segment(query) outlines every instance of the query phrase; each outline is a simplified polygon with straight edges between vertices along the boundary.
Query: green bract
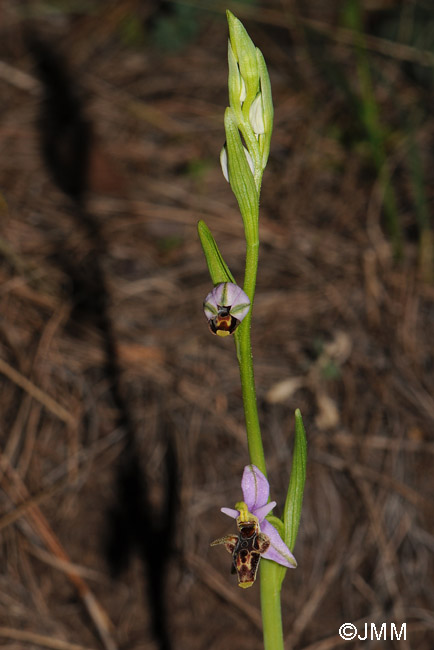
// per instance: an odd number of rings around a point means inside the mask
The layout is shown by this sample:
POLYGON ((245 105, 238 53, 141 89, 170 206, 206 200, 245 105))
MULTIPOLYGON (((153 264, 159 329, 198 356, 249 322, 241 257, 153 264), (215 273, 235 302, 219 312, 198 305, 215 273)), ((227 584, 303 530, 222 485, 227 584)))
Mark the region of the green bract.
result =
POLYGON ((229 182, 238 202, 243 219, 247 240, 252 240, 257 238, 259 203, 259 197, 252 172, 248 161, 245 154, 234 111, 229 106, 225 112, 224 124, 225 124, 226 139, 228 158, 229 182))
POLYGON ((198 226, 198 232, 202 247, 204 252, 212 282, 215 285, 224 282, 229 282, 236 283, 234 278, 220 252, 213 236, 207 225, 203 221, 199 221, 198 226))
POLYGON ((264 58, 260 50, 257 47, 256 51, 258 62, 258 66, 260 78, 260 83, 262 100, 264 131, 263 135, 259 135, 259 144, 262 157, 262 169, 265 169, 267 162, 269 153, 273 124, 274 111, 272 97, 270 80, 264 58))
POLYGON ((293 550, 297 536, 301 513, 305 481, 306 477, 307 449, 306 435, 300 410, 298 408, 295 412, 295 439, 290 480, 284 510, 284 524, 285 528, 284 539, 289 548, 293 550))
POLYGON ((231 107, 241 118, 241 111, 242 105, 246 98, 246 87, 244 79, 241 76, 238 64, 230 42, 228 40, 228 79, 229 101, 231 107))

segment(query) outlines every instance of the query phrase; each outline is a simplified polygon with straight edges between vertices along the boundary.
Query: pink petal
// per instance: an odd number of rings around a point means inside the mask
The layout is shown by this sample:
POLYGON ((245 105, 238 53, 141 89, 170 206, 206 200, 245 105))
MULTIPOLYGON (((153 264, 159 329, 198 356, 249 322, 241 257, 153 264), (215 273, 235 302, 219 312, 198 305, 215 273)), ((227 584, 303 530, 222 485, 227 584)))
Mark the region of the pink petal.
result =
POLYGON ((276 501, 272 501, 259 508, 256 508, 253 514, 258 518, 260 524, 276 505, 276 501))
POLYGON ((240 287, 236 284, 228 282, 229 283, 225 283, 224 291, 221 292, 221 299, 225 306, 236 306, 242 303, 250 304, 249 298, 240 287))
POLYGON ((270 547, 263 555, 264 559, 269 559, 289 568, 296 568, 297 563, 293 555, 281 538, 275 527, 266 520, 261 523, 261 531, 269 537, 271 543, 270 547))
POLYGON ((215 289, 213 289, 206 297, 203 304, 205 314, 208 320, 212 319, 216 316, 218 312, 218 308, 216 299, 215 294, 215 289))
POLYGON ((236 519, 239 515, 240 514, 238 510, 236 510, 228 508, 223 507, 220 511, 232 518, 236 519))
POLYGON ((248 507, 249 511, 255 514, 255 510, 267 504, 269 496, 269 485, 268 481, 262 472, 254 465, 247 465, 244 470, 241 484, 244 500, 248 507))

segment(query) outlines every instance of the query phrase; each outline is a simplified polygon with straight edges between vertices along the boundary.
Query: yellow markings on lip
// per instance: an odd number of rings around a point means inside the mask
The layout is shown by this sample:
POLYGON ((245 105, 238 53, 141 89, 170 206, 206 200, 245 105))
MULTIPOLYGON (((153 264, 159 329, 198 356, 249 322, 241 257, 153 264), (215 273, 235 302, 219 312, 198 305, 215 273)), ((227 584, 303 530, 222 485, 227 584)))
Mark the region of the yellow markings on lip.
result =
POLYGON ((216 333, 217 337, 218 336, 224 337, 230 335, 230 332, 226 330, 217 330, 216 333))
POLYGON ((238 586, 245 589, 251 587, 253 585, 254 581, 249 581, 251 582, 240 582, 239 581, 238 586))

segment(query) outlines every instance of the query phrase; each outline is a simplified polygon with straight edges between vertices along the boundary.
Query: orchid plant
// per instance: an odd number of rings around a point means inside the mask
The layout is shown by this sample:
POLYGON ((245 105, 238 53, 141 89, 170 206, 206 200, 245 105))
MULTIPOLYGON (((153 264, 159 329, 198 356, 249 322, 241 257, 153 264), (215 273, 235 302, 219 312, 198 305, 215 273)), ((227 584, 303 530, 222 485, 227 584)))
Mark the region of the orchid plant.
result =
POLYGON ((295 411, 295 440, 289 484, 282 519, 272 515, 277 502, 269 500, 270 492, 257 407, 250 334, 258 264, 259 236, 259 199, 263 173, 267 164, 273 124, 273 106, 269 76, 262 53, 253 43, 242 24, 231 12, 227 11, 229 30, 228 56, 229 70, 229 104, 224 117, 226 141, 220 155, 223 173, 236 197, 243 220, 246 242, 246 256, 243 289, 238 285, 206 224, 201 220, 198 225, 198 232, 214 287, 204 300, 204 310, 211 332, 220 337, 234 336, 240 372, 250 464, 245 466, 241 482, 243 501, 235 502, 235 508, 222 508, 222 512, 236 520, 238 532, 213 541, 212 545, 223 544, 232 557, 233 571, 237 573, 239 586, 244 588, 253 586, 261 557, 261 604, 265 650, 283 650, 283 637, 280 594, 287 568, 295 568, 297 564, 293 554, 300 519, 306 471, 306 438, 300 411, 295 411))

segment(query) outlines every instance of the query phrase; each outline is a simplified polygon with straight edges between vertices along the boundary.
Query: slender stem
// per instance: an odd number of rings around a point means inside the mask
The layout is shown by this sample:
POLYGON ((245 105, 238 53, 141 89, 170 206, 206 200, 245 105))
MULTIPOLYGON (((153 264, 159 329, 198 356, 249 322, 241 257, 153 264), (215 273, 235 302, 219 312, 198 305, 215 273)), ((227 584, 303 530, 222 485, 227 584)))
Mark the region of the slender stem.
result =
MULTIPOLYGON (((266 475, 266 469, 258 413, 257 407, 250 334, 252 308, 240 327, 236 336, 236 347, 240 373, 248 443, 250 462, 255 465, 266 475)), ((255 291, 259 243, 257 239, 252 243, 247 243, 244 290, 249 297, 253 308, 253 303, 255 291)))
MULTIPOLYGON (((244 289, 251 301, 252 307, 249 313, 236 333, 236 348, 240 371, 250 462, 255 465, 266 475, 266 467, 257 407, 250 333, 253 303, 255 291, 259 248, 259 241, 256 236, 254 241, 247 241, 244 289)), ((280 596, 280 582, 277 578, 275 567, 271 561, 262 560, 261 567, 261 602, 263 626, 264 650, 284 650, 280 596)))
POLYGON ((284 650, 281 609, 280 590, 279 581, 275 579, 275 569, 272 562, 268 560, 262 560, 260 570, 261 607, 263 626, 264 650, 284 650))

